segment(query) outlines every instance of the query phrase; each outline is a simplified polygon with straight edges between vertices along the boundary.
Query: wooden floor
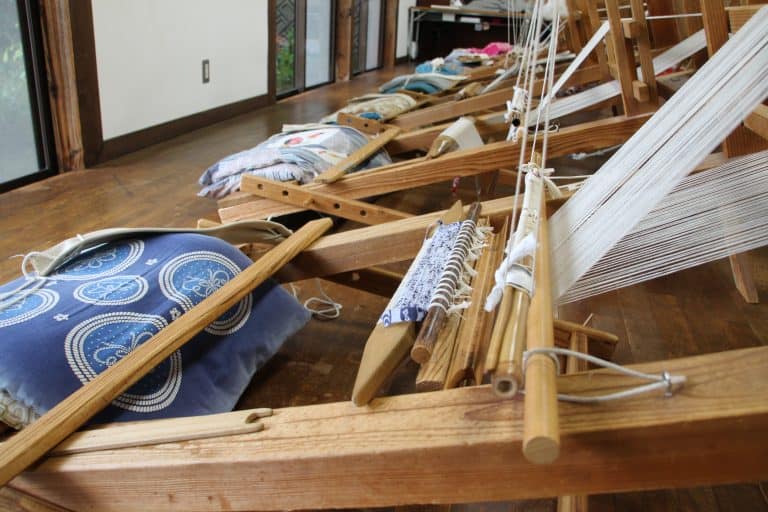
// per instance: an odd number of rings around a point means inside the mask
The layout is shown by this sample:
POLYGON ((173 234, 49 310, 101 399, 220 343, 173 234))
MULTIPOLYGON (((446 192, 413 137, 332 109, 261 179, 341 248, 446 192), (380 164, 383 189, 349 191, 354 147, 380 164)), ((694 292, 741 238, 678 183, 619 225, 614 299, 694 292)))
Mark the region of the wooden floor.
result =
MULTIPOLYGON (((314 121, 343 104, 345 99, 370 90, 391 76, 391 72, 368 73, 348 83, 324 87, 282 101, 276 105, 223 122, 101 165, 95 169, 66 174, 0 195, 0 282, 19 276, 20 254, 44 248, 72 235, 106 227, 127 226, 193 226, 198 218, 216 219, 216 203, 196 196, 198 175, 208 166, 227 154, 253 146, 288 123, 314 121)), ((561 318, 579 321, 594 313, 593 326, 616 333, 621 339, 614 359, 621 363, 642 362, 765 344, 768 340, 768 304, 746 305, 733 287, 727 262, 722 261, 561 308, 561 318)), ((289 340, 277 356, 257 375, 238 407, 278 407, 348 400, 365 340, 387 300, 323 281, 323 290, 343 305, 341 319, 330 321, 314 320, 301 332, 289 340)), ((753 511, 768 510, 767 485, 748 484, 595 496, 589 500, 592 511, 643 511, 658 510, 753 511)), ((453 199, 449 182, 382 198, 381 203, 413 212, 432 210, 449 205, 453 199)), ((554 499, 523 502, 453 506, 453 510, 554 510, 554 499)), ((750 254, 763 298, 768 302, 768 250, 750 254)), ((317 281, 296 282, 295 291, 302 300, 320 294, 317 281)), ((465 179, 459 194, 472 197, 473 181, 465 179)), ((395 378, 392 388, 407 392, 406 378, 395 378)), ((596 168, 600 161, 593 159, 577 163, 582 167, 596 168)), ((0 507, 14 510, 13 499, 9 504, 0 497, 0 507)), ((414 369, 405 364, 399 375, 411 375, 414 369)), ((562 158, 559 167, 573 167, 576 163, 562 158)))

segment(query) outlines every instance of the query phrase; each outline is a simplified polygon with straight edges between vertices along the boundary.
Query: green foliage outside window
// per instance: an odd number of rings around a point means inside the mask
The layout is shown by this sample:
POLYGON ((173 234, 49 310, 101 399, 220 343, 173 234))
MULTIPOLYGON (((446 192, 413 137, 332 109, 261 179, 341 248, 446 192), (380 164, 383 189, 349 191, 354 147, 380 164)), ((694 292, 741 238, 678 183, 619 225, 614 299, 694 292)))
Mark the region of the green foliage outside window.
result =
POLYGON ((277 84, 277 91, 280 92, 290 90, 294 88, 295 74, 295 28, 289 27, 284 34, 277 34, 276 78, 277 84))

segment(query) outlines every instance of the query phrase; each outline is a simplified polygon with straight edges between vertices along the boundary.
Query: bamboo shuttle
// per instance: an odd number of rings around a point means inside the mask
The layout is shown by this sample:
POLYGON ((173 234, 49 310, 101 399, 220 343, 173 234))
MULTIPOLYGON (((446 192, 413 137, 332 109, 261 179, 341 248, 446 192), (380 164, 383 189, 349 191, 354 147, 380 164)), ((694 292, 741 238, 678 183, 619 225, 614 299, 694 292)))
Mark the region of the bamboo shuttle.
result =
MULTIPOLYGON (((555 361, 546 354, 534 354, 528 358, 525 368, 525 386, 523 448, 523 454, 531 462, 539 464, 549 464, 558 458, 560 444, 555 361)), ((551 289, 548 223, 546 216, 546 208, 543 197, 538 232, 538 243, 535 256, 534 281, 535 287, 530 306, 527 329, 527 350, 554 347, 553 307, 551 289)))
POLYGON ((180 347, 268 278, 277 270, 317 239, 332 226, 332 221, 326 218, 310 222, 167 327, 57 405, 38 420, 3 444, 3 449, 0 453, 0 486, 4 485, 67 437, 90 418, 180 347))
POLYGON ((446 382, 446 388, 458 387, 465 379, 478 385, 482 380, 482 366, 489 339, 493 313, 489 313, 484 310, 485 299, 494 282, 494 272, 501 260, 503 254, 507 228, 506 221, 499 233, 489 235, 487 241, 488 246, 481 255, 477 265, 478 276, 473 280, 473 288, 470 307, 465 313, 457 337, 457 348, 449 370, 446 382))

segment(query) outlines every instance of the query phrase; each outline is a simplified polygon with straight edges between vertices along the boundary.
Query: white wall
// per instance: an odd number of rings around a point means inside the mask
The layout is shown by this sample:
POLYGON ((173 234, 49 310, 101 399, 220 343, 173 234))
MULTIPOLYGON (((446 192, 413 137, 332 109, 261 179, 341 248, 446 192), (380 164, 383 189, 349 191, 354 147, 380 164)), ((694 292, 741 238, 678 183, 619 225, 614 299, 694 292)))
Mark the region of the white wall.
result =
POLYGON ((397 23, 397 34, 396 57, 401 58, 407 56, 408 36, 409 27, 408 20, 408 8, 416 5, 416 0, 399 0, 397 23))
POLYGON ((93 0, 94 29, 103 135, 104 140, 244 99, 266 94, 268 89, 268 0, 228 0, 224 2, 213 0, 93 0), (210 83, 202 84, 202 59, 210 59, 210 83))

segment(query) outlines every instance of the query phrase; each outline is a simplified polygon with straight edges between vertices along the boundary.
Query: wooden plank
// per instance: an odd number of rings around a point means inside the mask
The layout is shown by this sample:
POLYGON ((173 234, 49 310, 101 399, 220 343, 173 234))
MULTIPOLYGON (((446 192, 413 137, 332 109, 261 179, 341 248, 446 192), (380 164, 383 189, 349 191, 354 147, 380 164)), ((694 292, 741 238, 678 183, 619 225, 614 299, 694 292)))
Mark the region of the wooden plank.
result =
MULTIPOLYGON (((595 406, 560 403, 562 451, 568 455, 548 466, 531 465, 521 457, 522 402, 495 398, 488 385, 379 399, 366 408, 340 403, 280 409, 264 421, 267 428, 259 434, 50 458, 13 481, 15 487, 74 510, 262 510, 388 506, 411 503, 462 503, 629 490, 679 487, 763 479, 768 472, 768 348, 762 347, 632 366, 642 371, 684 374, 688 379, 684 389, 669 399, 657 394, 595 406)), ((613 392, 637 380, 601 371, 559 377, 558 390, 564 393, 613 392)))
POLYGON ((278 269, 332 226, 331 219, 318 219, 307 224, 256 262, 243 271, 158 333, 61 402, 35 422, 18 433, 5 443, 0 454, 0 486, 5 484, 56 445, 174 352, 268 278, 278 269))
POLYGON ((730 25, 730 30, 734 32, 738 31, 754 14, 763 5, 746 5, 742 6, 732 6, 726 7, 726 9, 730 25))
POLYGON ((336 164, 316 177, 314 181, 320 183, 332 183, 340 179, 358 167, 371 157, 399 134, 402 130, 398 127, 391 127, 370 140, 364 145, 336 164))
POLYGON ((51 450, 51 455, 64 455, 139 446, 145 446, 213 437, 253 433, 263 430, 263 424, 258 419, 272 415, 272 409, 264 408, 201 416, 136 422, 117 423, 114 428, 104 429, 97 427, 72 434, 64 441, 51 450))
MULTIPOLYGON (((332 184, 307 184, 305 188, 339 195, 343 197, 356 198, 370 197, 399 190, 403 190, 458 177, 470 176, 503 168, 517 168, 520 148, 513 142, 503 141, 484 145, 480 148, 448 153, 437 159, 418 159, 355 173, 340 181, 332 184)), ((548 155, 553 158, 579 151, 591 151, 624 143, 651 116, 647 115, 629 117, 619 116, 564 128, 549 135, 548 155)), ((220 209, 219 214, 223 222, 259 218, 295 212, 301 209, 270 200, 262 199, 231 207, 220 209)), ((244 175, 243 184, 252 177, 244 175)))
POLYGON ((744 123, 747 128, 764 139, 768 139, 768 106, 764 105, 760 105, 746 118, 744 123))
POLYGON ((20 491, 10 486, 5 486, 0 489, 0 510, 7 512, 72 512, 67 509, 40 499, 20 491))
POLYGON ((336 80, 341 82, 348 81, 351 77, 352 71, 352 0, 337 0, 336 7, 336 31, 335 58, 336 80))
POLYGON ((378 120, 370 119, 361 117, 343 112, 338 112, 337 117, 337 124, 350 126, 364 133, 374 135, 384 130, 384 123, 378 120))
POLYGON ((369 225, 378 224, 410 217, 411 215, 392 209, 315 190, 310 190, 303 186, 289 184, 254 176, 250 179, 242 181, 241 190, 262 197, 292 205, 302 209, 308 209, 322 212, 369 225))

